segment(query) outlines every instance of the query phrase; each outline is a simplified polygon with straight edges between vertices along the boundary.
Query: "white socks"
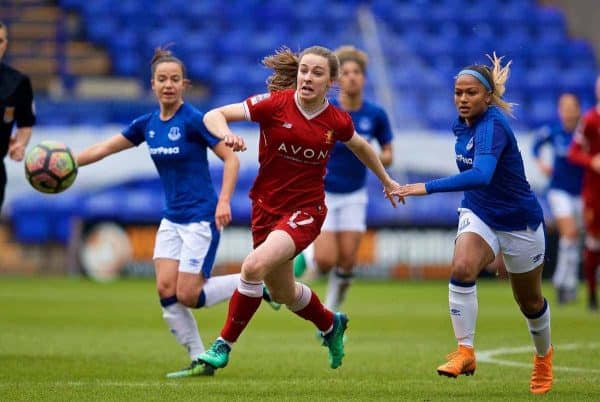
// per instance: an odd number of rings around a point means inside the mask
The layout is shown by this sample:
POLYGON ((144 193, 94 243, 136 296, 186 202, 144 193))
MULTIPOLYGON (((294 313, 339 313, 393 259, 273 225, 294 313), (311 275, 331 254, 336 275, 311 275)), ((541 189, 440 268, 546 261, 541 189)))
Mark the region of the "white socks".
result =
POLYGON ((166 322, 171 332, 176 338, 178 342, 186 348, 192 361, 205 350, 200 336, 198 330, 196 321, 190 310, 186 307, 178 302, 174 303, 162 308, 163 314, 163 318, 166 322))
POLYGON ((210 277, 203 286, 203 291, 205 296, 204 305, 199 307, 209 307, 213 305, 226 300, 230 298, 237 287, 240 280, 240 274, 231 274, 229 275, 225 275, 210 277))
POLYGON ((538 356, 543 356, 548 352, 551 342, 550 319, 550 307, 545 298, 544 300, 544 305, 540 312, 529 316, 524 314, 527 320, 528 327, 538 356))
POLYGON ((353 273, 347 273, 340 271, 338 267, 333 267, 329 273, 327 291, 325 305, 328 309, 334 312, 338 311, 340 306, 345 299, 346 293, 351 283, 353 277, 353 273))
MULTIPOLYGON (((186 348, 192 361, 205 351, 205 349, 198 330, 197 323, 190 309, 178 302, 176 296, 161 299, 163 317, 170 331, 176 338, 178 342, 186 348)), ((229 299, 238 285, 240 278, 240 274, 233 274, 231 275, 216 276, 208 279, 204 285, 199 301, 203 303, 197 307, 208 307, 225 300, 229 299)))
POLYGON ((577 287, 578 279, 578 269, 580 258, 577 241, 573 241, 569 239, 561 238, 559 242, 558 257, 555 271, 552 280, 555 288, 575 289, 577 287))
POLYGON ((474 345, 474 338, 478 307, 477 293, 475 283, 463 283, 452 280, 449 284, 449 306, 450 314, 455 336, 459 344, 471 347, 474 345))
POLYGON ((298 294, 296 300, 291 305, 287 305, 288 309, 293 312, 299 311, 305 308, 310 302, 312 296, 312 292, 310 288, 306 285, 297 281, 295 284, 298 294))
MULTIPOLYGON (((474 343, 475 326, 476 322, 478 307, 476 287, 475 283, 463 283, 451 281, 449 285, 449 301, 450 313, 455 335, 459 344, 471 347, 473 347, 474 343)), ((544 306, 539 312, 532 315, 526 316, 528 326, 536 351, 539 356, 543 356, 548 352, 551 343, 550 334, 550 307, 544 298, 544 306)))

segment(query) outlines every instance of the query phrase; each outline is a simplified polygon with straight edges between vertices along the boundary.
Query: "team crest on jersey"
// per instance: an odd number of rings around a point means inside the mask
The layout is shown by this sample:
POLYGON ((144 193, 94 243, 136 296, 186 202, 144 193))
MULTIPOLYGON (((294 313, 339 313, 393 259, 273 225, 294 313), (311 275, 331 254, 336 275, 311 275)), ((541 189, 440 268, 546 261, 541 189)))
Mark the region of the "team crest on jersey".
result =
POLYGON ((256 95, 250 98, 250 102, 253 106, 262 101, 269 98, 272 95, 269 93, 264 93, 262 94, 256 95))
POLYGON ((155 136, 155 132, 154 130, 150 130, 148 133, 149 138, 154 138, 155 136))
POLYGON ((181 137, 181 133, 179 127, 175 126, 173 127, 171 127, 168 134, 168 138, 172 141, 176 141, 180 139, 181 137))
POLYGON ((466 150, 469 151, 473 148, 474 141, 474 137, 472 137, 466 145, 466 150))
POLYGON ((367 118, 361 118, 358 123, 358 126, 361 131, 365 132, 371 130, 372 126, 371 120, 367 118))
POLYGON ((328 130, 325 134, 325 143, 327 144, 331 144, 334 142, 333 135, 334 134, 333 130, 328 130))
POLYGON ((3 119, 4 123, 11 123, 14 119, 14 117, 15 107, 6 107, 4 111, 3 119))

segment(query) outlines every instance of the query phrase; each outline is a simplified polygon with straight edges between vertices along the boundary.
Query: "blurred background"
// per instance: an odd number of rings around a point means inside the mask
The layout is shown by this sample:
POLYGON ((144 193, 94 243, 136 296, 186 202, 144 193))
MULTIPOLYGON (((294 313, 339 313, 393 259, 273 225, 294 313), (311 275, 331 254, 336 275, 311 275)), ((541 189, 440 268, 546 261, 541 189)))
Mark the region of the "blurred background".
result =
MULTIPOLYGON (((505 98, 518 104, 513 122, 526 165, 527 176, 545 208, 549 240, 546 276, 552 275, 556 234, 545 201, 545 181, 530 155, 534 131, 556 120, 556 100, 565 90, 579 95, 584 110, 595 104, 594 88, 600 44, 599 13, 596 1, 472 0, 302 0, 198 0, 3 0, 0 4, 0 19, 8 26, 9 47, 4 61, 30 76, 34 89, 37 119, 30 146, 48 138, 66 143, 75 152, 101 139, 120 132, 131 120, 157 107, 150 89, 150 61, 155 47, 170 44, 174 53, 185 62, 192 85, 185 100, 204 111, 214 106, 241 101, 253 94, 266 92, 265 79, 270 72, 259 64, 262 58, 284 45, 296 51, 317 44, 332 48, 351 43, 370 54, 365 97, 380 104, 388 111, 394 130, 395 163, 390 171, 399 182, 415 182, 456 172, 451 124, 455 118, 452 89, 454 75, 465 65, 488 62, 484 55, 494 52, 514 62, 505 98)), ((45 195, 35 192, 24 179, 22 164, 6 160, 8 175, 6 201, 0 216, 0 272, 15 273, 87 274, 103 281, 119 276, 153 276, 151 261, 155 233, 163 207, 162 189, 145 146, 112 157, 81 170, 74 186, 60 195, 45 195)), ((447 278, 461 193, 440 194, 412 200, 394 211, 380 195, 380 186, 372 176, 369 180, 368 232, 361 245, 359 276, 408 279, 447 278)), ((250 203, 247 194, 257 170, 256 126, 239 124, 240 133, 246 134, 250 149, 241 155, 242 165, 240 178, 232 204, 234 224, 225 230, 218 253, 216 270, 235 271, 251 248, 249 227, 250 203)), ((212 158, 211 174, 217 187, 221 180, 221 163, 212 158)))

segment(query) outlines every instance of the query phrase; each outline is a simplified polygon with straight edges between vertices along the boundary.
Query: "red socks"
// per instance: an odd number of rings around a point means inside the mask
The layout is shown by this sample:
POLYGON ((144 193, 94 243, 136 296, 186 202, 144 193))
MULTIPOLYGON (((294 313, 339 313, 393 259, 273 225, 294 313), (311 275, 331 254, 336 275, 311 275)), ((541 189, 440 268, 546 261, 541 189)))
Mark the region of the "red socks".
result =
POLYGON ((334 314, 323 305, 317 295, 311 291, 311 295, 309 303, 303 308, 293 312, 301 317, 314 323, 318 329, 322 332, 328 331, 333 326, 334 314))
POLYGON ((584 272, 588 288, 589 295, 596 294, 596 274, 597 268, 600 262, 600 252, 591 250, 586 247, 584 251, 584 258, 583 262, 584 272))
POLYGON ((251 297, 241 294, 236 288, 230 300, 228 313, 226 322, 221 332, 221 337, 228 342, 235 342, 245 328, 252 317, 259 307, 263 297, 251 297))

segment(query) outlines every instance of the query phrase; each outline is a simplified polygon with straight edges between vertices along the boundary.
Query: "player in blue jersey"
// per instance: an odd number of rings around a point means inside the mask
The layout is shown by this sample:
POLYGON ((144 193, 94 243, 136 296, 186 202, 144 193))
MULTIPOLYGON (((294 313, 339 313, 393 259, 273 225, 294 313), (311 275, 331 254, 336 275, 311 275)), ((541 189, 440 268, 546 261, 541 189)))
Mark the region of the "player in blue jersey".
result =
POLYGON ((195 375, 212 375, 215 370, 196 359, 205 349, 198 331, 196 321, 189 308, 207 307, 230 298, 239 283, 239 274, 210 277, 220 236, 220 230, 231 222, 230 200, 235 186, 239 169, 239 160, 232 150, 220 140, 208 132, 203 123, 203 113, 183 101, 183 94, 188 83, 184 64, 169 51, 160 48, 155 51, 151 64, 151 77, 152 89, 159 102, 159 109, 136 119, 121 133, 85 149, 77 157, 78 166, 83 166, 98 161, 111 154, 146 143, 163 185, 166 203, 163 218, 157 233, 154 252, 154 261, 157 287, 164 319, 179 343, 186 348, 192 361, 190 366, 182 370, 167 374, 169 378, 187 377, 195 375), (209 148, 225 163, 221 191, 217 197, 210 175, 207 154, 209 148))
MULTIPOLYGON (((354 268, 361 239, 366 229, 366 208, 368 199, 366 187, 367 170, 364 164, 342 143, 336 143, 327 164, 327 172, 325 178, 325 202, 328 208, 328 212, 320 234, 313 244, 313 249, 308 248, 304 254, 298 256, 295 262, 295 275, 302 275, 304 265, 323 274, 329 273, 328 284, 325 306, 333 311, 338 311, 352 280, 354 268)), ((384 166, 389 166, 393 162, 392 132, 386 112, 379 106, 364 99, 363 94, 368 58, 366 54, 352 46, 342 46, 335 51, 340 62, 339 95, 332 103, 349 113, 355 126, 356 132, 368 141, 376 140, 380 147, 379 158, 384 166)))
POLYGON ((493 66, 473 65, 460 71, 455 79, 454 98, 459 117, 453 127, 456 138, 455 151, 459 174, 423 183, 409 184, 392 193, 401 196, 417 196, 450 191, 464 191, 464 198, 459 209, 460 214, 449 285, 449 311, 459 349, 448 355, 448 362, 437 368, 438 374, 453 377, 463 374, 472 375, 476 368, 474 337, 478 306, 476 288, 476 280, 481 270, 491 263, 498 253, 502 252, 516 301, 525 317, 535 346, 534 366, 530 384, 530 392, 537 394, 548 392, 552 384, 552 349, 550 339, 550 308, 542 293, 542 273, 545 251, 543 216, 542 210, 526 179, 523 162, 515 136, 503 112, 510 114, 513 105, 502 98, 509 73, 510 62, 502 67, 501 60, 495 54, 490 58, 493 66))
POLYGON ((579 100, 574 94, 566 93, 559 98, 558 107, 559 123, 542 128, 536 137, 532 149, 541 171, 550 177, 550 181, 547 196, 548 202, 560 235, 556 267, 553 277, 553 284, 556 289, 559 303, 567 303, 575 299, 578 280, 579 254, 579 237, 582 220, 582 207, 581 193, 584 169, 572 163, 567 158, 569 147, 572 141, 574 132, 581 116, 579 100), (551 145, 553 149, 554 160, 552 168, 542 159, 541 150, 544 145, 551 145))

